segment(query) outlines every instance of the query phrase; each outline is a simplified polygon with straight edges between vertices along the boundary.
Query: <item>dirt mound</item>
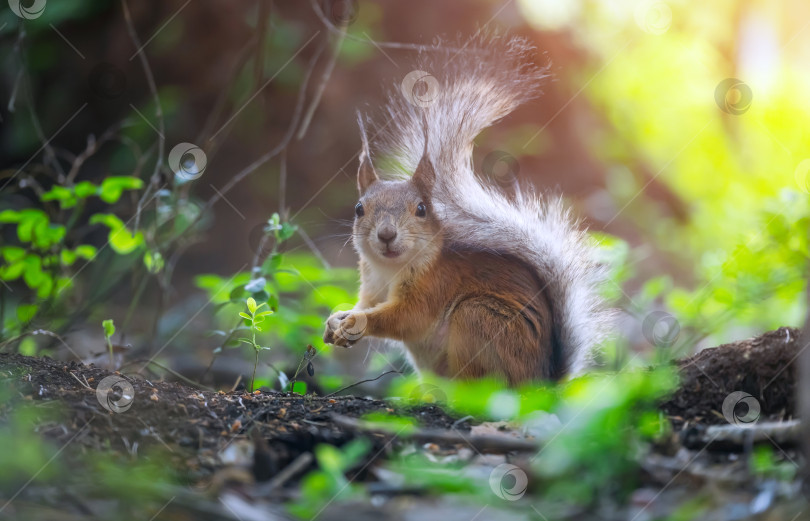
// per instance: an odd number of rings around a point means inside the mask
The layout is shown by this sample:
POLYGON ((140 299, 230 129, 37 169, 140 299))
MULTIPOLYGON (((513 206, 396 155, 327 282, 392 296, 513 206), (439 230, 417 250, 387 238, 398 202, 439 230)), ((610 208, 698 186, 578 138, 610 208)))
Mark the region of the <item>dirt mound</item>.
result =
POLYGON ((795 414, 796 370, 795 362, 800 351, 798 343, 799 330, 783 327, 754 338, 706 349, 693 356, 677 362, 681 377, 681 385, 671 398, 660 407, 670 416, 676 428, 698 423, 709 424, 721 424, 730 422, 723 413, 723 404, 728 399, 726 415, 731 411, 740 419, 748 413, 748 405, 757 406, 752 402, 732 403, 743 394, 737 394, 729 398, 735 392, 746 393, 754 397, 760 409, 758 414, 752 409, 750 418, 756 416, 759 421, 779 421, 793 418, 795 414))
POLYGON ((63 436, 67 439, 87 426, 86 432, 74 441, 93 449, 112 448, 130 452, 159 444, 171 449, 192 471, 191 480, 215 470, 220 451, 237 439, 245 440, 247 434, 260 445, 257 449, 265 456, 256 459, 258 466, 253 470, 258 480, 266 479, 304 452, 312 452, 316 444, 325 443, 340 446, 355 437, 353 430, 332 421, 333 415, 359 417, 372 412, 402 413, 412 417, 423 427, 448 428, 456 421, 436 406, 398 407, 386 402, 350 396, 318 397, 270 391, 254 392, 238 391, 225 393, 200 390, 175 382, 155 381, 110 372, 91 365, 11 354, 0 354, 0 372, 19 400, 28 398, 45 401, 60 400, 71 411, 63 436), (103 409, 96 389, 105 378, 118 379, 107 395, 111 408, 130 406, 114 414, 103 409), (128 383, 131 391, 121 391, 128 383))

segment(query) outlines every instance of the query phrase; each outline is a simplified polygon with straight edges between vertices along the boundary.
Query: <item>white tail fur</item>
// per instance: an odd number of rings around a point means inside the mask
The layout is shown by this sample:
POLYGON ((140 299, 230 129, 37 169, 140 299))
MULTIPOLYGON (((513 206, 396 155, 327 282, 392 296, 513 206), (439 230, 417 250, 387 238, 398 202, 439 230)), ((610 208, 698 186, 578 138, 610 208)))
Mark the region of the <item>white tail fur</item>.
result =
POLYGON ((543 282, 552 308, 555 345, 554 372, 560 375, 579 372, 586 366, 590 353, 607 335, 611 317, 597 291, 605 275, 595 260, 593 248, 559 198, 540 197, 531 188, 517 189, 515 194, 508 194, 475 175, 472 163, 473 139, 484 129, 511 112, 519 105, 537 95, 540 82, 546 75, 546 69, 535 66, 528 58, 534 49, 520 38, 485 37, 473 39, 461 50, 444 50, 440 44, 422 56, 415 77, 422 78, 416 85, 406 82, 406 88, 424 89, 418 92, 403 92, 400 84, 389 96, 383 121, 378 121, 372 132, 378 152, 377 168, 382 176, 397 177, 411 175, 424 154, 425 136, 423 120, 427 122, 427 152, 437 174, 431 200, 448 240, 483 249, 512 255, 532 265, 543 282), (423 77, 426 72, 434 79, 423 77))

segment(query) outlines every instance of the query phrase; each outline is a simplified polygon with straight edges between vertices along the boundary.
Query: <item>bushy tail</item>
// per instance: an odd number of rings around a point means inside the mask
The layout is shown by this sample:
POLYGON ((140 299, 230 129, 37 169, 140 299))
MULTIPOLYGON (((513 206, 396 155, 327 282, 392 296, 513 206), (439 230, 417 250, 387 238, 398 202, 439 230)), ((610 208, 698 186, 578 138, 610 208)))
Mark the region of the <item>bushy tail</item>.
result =
POLYGON ((461 46, 450 49, 440 44, 422 56, 417 69, 411 73, 390 93, 384 116, 371 128, 377 151, 375 163, 381 174, 396 177, 411 175, 423 155, 427 124, 427 152, 437 174, 431 200, 448 239, 479 248, 517 256, 535 268, 551 303, 555 344, 554 377, 581 371, 594 347, 603 340, 609 328, 610 316, 597 292, 604 276, 595 259, 592 247, 559 198, 541 198, 531 189, 521 189, 510 195, 475 174, 472 163, 473 140, 482 130, 508 114, 522 103, 536 96, 547 70, 533 64, 529 59, 533 48, 520 38, 487 37, 474 39, 461 46))
POLYGON ((535 66, 527 59, 533 48, 522 38, 478 37, 460 45, 452 46, 437 43, 434 48, 421 54, 416 68, 406 75, 389 93, 386 111, 372 132, 384 156, 376 160, 383 162, 390 175, 410 175, 417 165, 424 149, 423 117, 428 121, 429 153, 437 168, 444 167, 471 168, 472 141, 485 128, 511 112, 519 105, 536 96, 541 81, 546 75, 546 69, 535 66))

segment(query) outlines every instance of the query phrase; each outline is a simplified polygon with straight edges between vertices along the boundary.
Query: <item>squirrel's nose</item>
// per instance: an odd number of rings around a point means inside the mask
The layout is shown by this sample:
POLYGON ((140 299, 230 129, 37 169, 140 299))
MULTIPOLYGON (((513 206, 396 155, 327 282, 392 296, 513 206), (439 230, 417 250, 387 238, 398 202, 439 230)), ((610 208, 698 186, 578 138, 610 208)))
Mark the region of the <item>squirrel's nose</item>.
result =
POLYGON ((387 244, 391 242, 392 240, 396 238, 397 234, 395 227, 385 226, 378 229, 377 233, 378 239, 387 244))

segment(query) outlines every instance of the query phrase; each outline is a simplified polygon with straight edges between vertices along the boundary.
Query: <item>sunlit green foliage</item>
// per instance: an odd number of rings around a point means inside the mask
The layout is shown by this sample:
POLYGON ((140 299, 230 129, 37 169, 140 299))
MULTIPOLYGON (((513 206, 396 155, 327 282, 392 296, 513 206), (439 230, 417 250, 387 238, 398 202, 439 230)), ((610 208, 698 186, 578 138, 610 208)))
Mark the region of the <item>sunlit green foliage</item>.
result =
POLYGON ((810 76, 797 46, 798 29, 792 32, 781 4, 752 3, 740 8, 735 2, 705 3, 683 2, 651 3, 624 1, 605 3, 572 2, 568 8, 553 9, 542 2, 520 1, 529 22, 540 27, 567 28, 592 60, 579 71, 569 71, 561 78, 574 93, 580 89, 607 124, 586 138, 603 163, 614 208, 604 219, 611 224, 629 220, 644 235, 628 256, 634 278, 651 279, 639 294, 630 294, 632 310, 643 319, 654 300, 667 306, 688 334, 682 334, 675 352, 689 351, 699 338, 710 334, 712 343, 733 340, 744 328, 752 333, 785 325, 800 325, 804 314, 800 296, 806 280, 810 207, 806 121, 810 115, 804 92, 810 76), (681 218, 647 190, 653 182, 665 186, 687 213, 681 218), (723 88, 726 78, 739 78, 734 89, 723 88), (678 283, 656 277, 677 274, 678 283), (754 48, 767 55, 752 56, 754 48))

